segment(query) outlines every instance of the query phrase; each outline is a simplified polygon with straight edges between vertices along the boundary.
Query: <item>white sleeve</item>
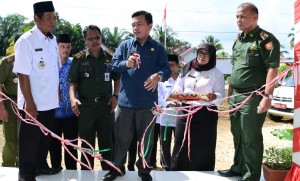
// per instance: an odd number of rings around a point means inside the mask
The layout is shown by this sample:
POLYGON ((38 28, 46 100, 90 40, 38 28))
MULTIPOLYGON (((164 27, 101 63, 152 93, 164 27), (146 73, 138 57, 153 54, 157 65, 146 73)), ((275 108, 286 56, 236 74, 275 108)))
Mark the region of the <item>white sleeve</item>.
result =
POLYGON ((220 105, 222 103, 223 99, 225 96, 225 82, 224 77, 222 73, 218 71, 215 71, 214 77, 215 75, 215 81, 213 87, 214 93, 216 94, 217 98, 212 102, 216 105, 220 105))
POLYGON ((15 50, 15 60, 13 70, 14 73, 19 73, 27 75, 29 75, 32 69, 32 60, 33 62, 32 53, 32 49, 27 39, 23 39, 19 41, 18 41, 14 48, 15 50))
POLYGON ((186 75, 185 77, 181 77, 181 73, 178 77, 174 86, 173 92, 184 93, 184 85, 186 75))

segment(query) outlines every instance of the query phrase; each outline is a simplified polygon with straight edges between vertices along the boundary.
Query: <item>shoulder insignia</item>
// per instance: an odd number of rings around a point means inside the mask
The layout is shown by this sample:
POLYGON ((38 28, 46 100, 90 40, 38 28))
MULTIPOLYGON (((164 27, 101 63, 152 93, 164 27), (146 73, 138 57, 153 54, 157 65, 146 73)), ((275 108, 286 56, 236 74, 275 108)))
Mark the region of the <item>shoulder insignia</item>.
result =
POLYGON ((15 59, 15 54, 12 54, 8 56, 3 59, 5 61, 8 63, 13 62, 15 59))
POLYGON ((75 58, 78 59, 82 58, 86 53, 85 50, 83 50, 74 55, 75 58))
POLYGON ((107 58, 104 62, 104 64, 109 64, 110 62, 109 58, 108 60, 107 58))
POLYGON ((112 56, 113 56, 114 52, 109 49, 106 49, 105 52, 112 56))
POLYGON ((260 36, 262 39, 263 40, 264 40, 269 36, 266 32, 262 31, 260 34, 260 36))
POLYGON ((114 52, 109 48, 108 49, 108 45, 107 47, 103 42, 101 45, 101 47, 105 53, 110 54, 108 55, 113 56, 114 52))
POLYGON ((271 50, 273 47, 273 45, 271 41, 265 44, 265 48, 268 50, 271 50))

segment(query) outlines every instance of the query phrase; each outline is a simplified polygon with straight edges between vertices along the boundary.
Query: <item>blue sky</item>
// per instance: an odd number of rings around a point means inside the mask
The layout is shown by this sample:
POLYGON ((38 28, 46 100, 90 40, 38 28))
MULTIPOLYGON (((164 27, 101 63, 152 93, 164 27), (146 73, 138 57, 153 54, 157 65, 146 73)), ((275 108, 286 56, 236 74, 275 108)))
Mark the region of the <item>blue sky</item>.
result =
MULTIPOLYGON (((208 35, 212 35, 222 43, 225 51, 231 54, 231 47, 236 36, 239 31, 236 25, 235 14, 237 6, 246 1, 236 0, 186 0, 182 1, 170 0, 167 3, 167 26, 171 27, 176 34, 178 39, 184 40, 191 43, 193 47, 196 46, 208 35)), ((60 17, 69 21, 74 24, 79 23, 83 26, 91 24, 95 24, 100 27, 107 27, 112 28, 115 26, 126 30, 131 31, 131 14, 138 10, 145 10, 151 12, 153 16, 154 24, 162 25, 163 10, 167 1, 161 0, 110 0, 106 1, 98 0, 53 0, 54 6, 60 17)), ((285 57, 294 57, 289 44, 290 39, 287 35, 292 32, 291 29, 294 25, 294 0, 248 0, 257 6, 259 10, 259 19, 258 23, 260 27, 272 33, 278 38, 280 42, 290 54, 285 57)), ((16 13, 22 14, 31 21, 33 16, 32 4, 37 0, 0 0, 0 16, 4 17, 9 14, 16 13)))

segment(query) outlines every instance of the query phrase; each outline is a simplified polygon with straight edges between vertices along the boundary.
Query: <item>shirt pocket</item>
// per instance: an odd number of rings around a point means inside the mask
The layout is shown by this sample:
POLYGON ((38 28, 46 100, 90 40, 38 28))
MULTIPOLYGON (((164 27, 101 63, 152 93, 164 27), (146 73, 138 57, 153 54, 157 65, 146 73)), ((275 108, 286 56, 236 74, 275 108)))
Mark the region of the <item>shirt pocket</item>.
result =
POLYGON ((79 68, 80 72, 80 75, 82 79, 87 79, 91 78, 92 74, 92 67, 89 65, 83 65, 85 66, 80 66, 80 70, 79 68))
POLYGON ((258 49, 254 50, 251 50, 250 47, 247 51, 246 56, 246 61, 248 66, 250 66, 250 67, 259 65, 261 60, 261 55, 259 50, 258 49))
POLYGON ((33 56, 33 66, 37 71, 38 72, 44 73, 50 71, 51 71, 51 67, 53 67, 51 60, 43 53, 41 52, 37 53, 36 52, 33 56))
POLYGON ((236 64, 245 66, 247 63, 245 56, 245 50, 239 49, 235 49, 234 51, 233 49, 233 53, 231 62, 234 67, 236 64))

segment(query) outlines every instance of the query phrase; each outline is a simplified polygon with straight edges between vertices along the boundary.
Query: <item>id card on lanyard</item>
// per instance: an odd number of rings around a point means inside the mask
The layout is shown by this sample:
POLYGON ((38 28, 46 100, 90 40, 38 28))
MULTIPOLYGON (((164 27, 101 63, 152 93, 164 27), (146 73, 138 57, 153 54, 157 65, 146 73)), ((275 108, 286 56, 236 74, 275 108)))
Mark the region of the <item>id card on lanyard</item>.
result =
POLYGON ((110 71, 110 67, 109 64, 105 64, 105 68, 106 66, 104 76, 104 81, 110 81, 111 80, 110 73, 111 75, 110 71))

